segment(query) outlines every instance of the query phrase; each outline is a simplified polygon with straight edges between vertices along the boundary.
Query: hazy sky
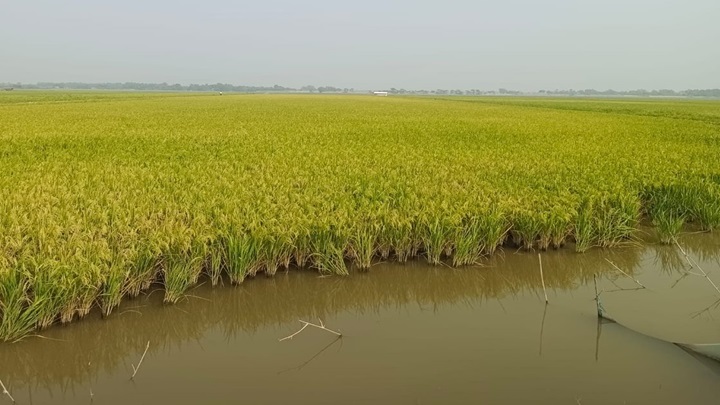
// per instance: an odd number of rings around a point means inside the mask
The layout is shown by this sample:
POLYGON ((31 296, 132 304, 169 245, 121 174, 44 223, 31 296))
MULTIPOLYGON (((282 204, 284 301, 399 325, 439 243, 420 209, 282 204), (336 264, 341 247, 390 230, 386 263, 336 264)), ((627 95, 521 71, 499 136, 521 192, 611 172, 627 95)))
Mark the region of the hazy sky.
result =
POLYGON ((221 0, 188 1, 178 0, 3 0, 0 6, 0 82, 35 82, 40 81, 212 83, 301 86, 308 84, 368 89, 397 88, 496 89, 500 87, 524 90, 555 89, 720 88, 720 0, 411 0, 299 1, 281 0, 243 1, 221 0))

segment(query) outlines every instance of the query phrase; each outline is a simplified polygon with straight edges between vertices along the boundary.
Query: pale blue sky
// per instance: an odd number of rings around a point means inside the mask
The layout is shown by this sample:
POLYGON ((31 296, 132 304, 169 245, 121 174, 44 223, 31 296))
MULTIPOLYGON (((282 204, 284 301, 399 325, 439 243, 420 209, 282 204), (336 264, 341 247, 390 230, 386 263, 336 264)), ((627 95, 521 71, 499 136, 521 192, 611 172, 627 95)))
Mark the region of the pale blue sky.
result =
POLYGON ((4 0, 0 6, 0 82, 75 81, 93 82, 124 81, 198 83, 226 82, 236 84, 301 86, 307 84, 374 89, 394 87, 412 89, 426 88, 495 89, 501 87, 524 90, 553 89, 720 88, 720 0, 520 0, 428 1, 416 0, 312 1, 267 0, 254 2, 222 0, 189 1, 177 0, 135 0, 113 1, 85 0, 4 0))

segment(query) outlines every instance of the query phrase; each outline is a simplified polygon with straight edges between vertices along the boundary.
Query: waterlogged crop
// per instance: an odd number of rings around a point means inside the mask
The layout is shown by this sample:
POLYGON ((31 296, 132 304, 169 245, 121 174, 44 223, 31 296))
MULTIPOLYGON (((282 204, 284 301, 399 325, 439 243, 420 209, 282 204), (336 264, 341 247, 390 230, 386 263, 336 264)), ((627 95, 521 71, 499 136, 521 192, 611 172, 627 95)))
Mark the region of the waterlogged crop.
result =
POLYGON ((706 230, 720 226, 720 122, 717 102, 580 101, 484 98, 378 98, 361 96, 167 95, 92 93, 61 94, 13 92, 12 98, 0 94, 0 340, 15 340, 39 328, 82 317, 95 307, 108 316, 124 297, 137 295, 155 283, 163 283, 166 301, 175 302, 205 274, 214 285, 224 279, 236 284, 263 271, 269 275, 292 266, 308 266, 325 273, 346 274, 351 268, 368 269, 377 260, 403 261, 420 256, 435 264, 470 265, 504 245, 535 249, 558 248, 570 241, 576 250, 614 246, 630 239, 642 216, 648 216, 667 242, 689 221, 706 230))

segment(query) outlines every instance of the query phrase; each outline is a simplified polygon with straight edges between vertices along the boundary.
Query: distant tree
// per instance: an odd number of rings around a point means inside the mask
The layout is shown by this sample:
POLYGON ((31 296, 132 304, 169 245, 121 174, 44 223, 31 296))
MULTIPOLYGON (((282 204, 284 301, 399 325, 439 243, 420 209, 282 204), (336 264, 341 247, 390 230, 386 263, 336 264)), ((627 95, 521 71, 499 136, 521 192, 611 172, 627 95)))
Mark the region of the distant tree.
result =
POLYGON ((319 93, 336 92, 340 92, 343 90, 342 89, 332 86, 320 86, 322 87, 318 87, 317 90, 319 93))

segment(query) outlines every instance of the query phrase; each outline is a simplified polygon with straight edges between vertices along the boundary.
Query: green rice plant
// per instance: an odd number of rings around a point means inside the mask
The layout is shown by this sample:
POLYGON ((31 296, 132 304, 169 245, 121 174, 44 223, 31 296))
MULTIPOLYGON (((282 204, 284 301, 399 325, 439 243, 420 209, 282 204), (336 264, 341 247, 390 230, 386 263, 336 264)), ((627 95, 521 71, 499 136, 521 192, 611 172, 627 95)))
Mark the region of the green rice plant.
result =
POLYGON ((503 244, 511 228, 506 217, 498 207, 493 207, 478 215, 479 227, 482 231, 482 242, 481 240, 482 252, 486 255, 491 255, 495 252, 497 248, 503 244))
POLYGON ((227 233, 224 237, 224 245, 227 250, 226 254, 227 260, 227 270, 230 280, 234 284, 241 284, 248 275, 253 275, 262 267, 262 259, 260 250, 261 246, 261 242, 257 239, 247 234, 227 233))
POLYGON ((599 202, 596 206, 595 221, 595 228, 598 245, 602 247, 611 247, 616 246, 631 239, 639 221, 641 204, 639 198, 632 193, 627 193, 609 197, 601 198, 599 202))
POLYGON ((165 291, 164 302, 169 303, 176 303, 183 298, 186 290, 197 282, 198 278, 202 271, 202 266, 204 257, 196 252, 189 252, 187 253, 177 252, 169 254, 163 256, 162 267, 162 277, 163 286, 165 291))
POLYGON ((140 246, 134 253, 130 262, 130 269, 127 277, 125 281, 124 291, 131 297, 135 297, 139 295, 141 291, 146 290, 150 287, 156 276, 158 271, 158 259, 155 253, 147 247, 140 246))
POLYGON ((294 256, 295 244, 294 240, 292 235, 284 235, 283 240, 279 247, 276 251, 275 257, 280 266, 281 266, 287 270, 289 270, 294 256))
POLYGON ((345 253, 348 242, 348 237, 345 230, 335 225, 330 225, 326 224, 323 226, 318 226, 310 230, 310 238, 312 241, 312 249, 313 253, 311 257, 315 267, 322 273, 326 274, 347 275, 348 271, 345 261, 345 253))
POLYGON ((543 214, 523 210, 514 212, 512 216, 512 227, 510 231, 515 244, 522 247, 527 250, 531 250, 538 240, 543 229, 543 214))
POLYGON ((261 244, 262 260, 263 266, 267 275, 271 276, 275 274, 279 266, 283 265, 287 268, 289 265, 290 258, 292 257, 293 246, 289 236, 285 235, 281 232, 269 233, 263 233, 261 244))
POLYGON ((696 204, 693 210, 693 214, 698 220, 703 230, 712 231, 720 227, 720 196, 712 198, 703 198, 696 204))
POLYGON ((61 323, 67 323, 73 320, 74 316, 77 314, 79 318, 85 317, 92 309, 95 305, 102 287, 102 279, 103 275, 99 268, 92 268, 93 265, 88 263, 75 263, 69 270, 72 278, 76 280, 71 287, 73 291, 69 294, 74 298, 61 310, 60 317, 61 323))
POLYGON ((301 268, 305 267, 307 264, 311 250, 311 243, 309 230, 305 227, 301 227, 296 230, 293 239, 291 256, 296 265, 301 268))
POLYGON ((556 210, 551 213, 546 223, 546 226, 544 234, 549 235, 549 243, 556 249, 563 246, 567 238, 571 234, 572 228, 572 222, 573 218, 576 214, 572 211, 563 212, 559 210, 556 210))
POLYGON ((113 262, 108 264, 107 268, 102 269, 103 278, 99 300, 99 305, 104 316, 109 316, 114 308, 119 305, 126 291, 126 283, 128 271, 121 263, 113 262))
POLYGON ((31 288, 31 297, 28 305, 31 311, 35 314, 36 318, 37 327, 41 329, 47 328, 58 320, 61 311, 69 305, 73 300, 72 291, 68 286, 74 281, 69 278, 71 274, 66 267, 61 264, 49 262, 43 263, 34 263, 22 270, 22 273, 27 274, 32 281, 31 288))
POLYGON ((36 328, 38 321, 37 307, 30 306, 30 293, 31 287, 29 279, 25 273, 8 269, 0 269, 0 340, 13 341, 21 338, 31 332, 36 328))
POLYGON ((593 219, 594 209, 594 204, 592 200, 586 197, 579 206, 575 220, 573 236, 575 241, 575 250, 578 252, 584 252, 593 246, 594 241, 597 239, 597 230, 593 219))
POLYGON ((669 212, 659 212, 653 219, 653 223, 657 228, 660 235, 660 242, 667 244, 673 243, 672 242, 679 233, 685 223, 685 217, 669 212))
POLYGON ((391 216, 391 210, 384 206, 375 219, 375 227, 377 228, 376 243, 376 253, 382 261, 389 260, 393 248, 392 237, 393 229, 388 223, 391 216))
POLYGON ((683 216, 680 216, 671 212, 662 212, 662 211, 655 214, 652 222, 657 227, 661 242, 665 244, 670 244, 679 233, 687 219, 683 216))
POLYGON ((223 246, 221 240, 215 239, 206 246, 205 253, 205 261, 204 266, 213 286, 216 286, 220 283, 222 275, 226 270, 225 265, 226 267, 227 260, 226 256, 227 248, 223 246))
POLYGON ((550 246, 553 234, 552 232, 555 218, 550 214, 544 212, 540 221, 540 225, 538 235, 538 239, 537 244, 539 249, 544 251, 548 249, 550 246))
POLYGON ((380 238, 385 242, 380 242, 390 246, 389 251, 393 251, 398 262, 403 263, 416 255, 420 247, 421 242, 418 235, 419 231, 419 226, 415 219, 403 218, 395 211, 383 225, 380 238))
POLYGON ((467 216, 463 218, 460 225, 456 228, 452 243, 454 247, 454 253, 452 257, 453 266, 459 266, 475 264, 480 260, 483 252, 487 250, 486 242, 487 230, 483 228, 484 223, 479 216, 467 216))
POLYGON ((720 186, 715 182, 702 181, 692 186, 692 193, 695 198, 688 202, 690 215, 698 221, 703 230, 712 231, 720 226, 720 186))
POLYGON ((353 227, 349 243, 349 251, 355 265, 362 270, 366 270, 370 268, 373 259, 378 251, 379 227, 372 218, 367 217, 363 220, 361 220, 353 227))
POLYGON ((646 202, 646 206, 645 210, 651 219, 653 224, 657 227, 661 242, 665 244, 670 244, 679 233, 683 225, 690 218, 690 212, 688 209, 689 191, 685 186, 677 184, 671 184, 669 185, 657 186, 646 189, 643 197, 646 202))
POLYGON ((449 255, 447 251, 452 249, 452 245, 451 241, 457 225, 451 223, 448 218, 438 217, 425 217, 420 225, 420 236, 425 251, 425 255, 429 263, 434 264, 438 264, 442 263, 442 254, 449 255))

